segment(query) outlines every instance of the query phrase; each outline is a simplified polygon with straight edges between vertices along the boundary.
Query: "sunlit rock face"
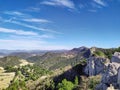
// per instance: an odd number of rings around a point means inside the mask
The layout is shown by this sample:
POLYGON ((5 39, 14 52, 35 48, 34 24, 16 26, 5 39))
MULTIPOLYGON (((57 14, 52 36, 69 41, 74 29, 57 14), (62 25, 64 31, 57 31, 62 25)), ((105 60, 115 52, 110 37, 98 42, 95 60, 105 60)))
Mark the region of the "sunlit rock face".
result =
POLYGON ((117 77, 118 69, 120 66, 120 64, 118 63, 112 62, 114 63, 110 63, 105 73, 104 75, 103 73, 102 79, 102 83, 105 83, 109 85, 111 84, 115 85, 117 81, 117 77))
POLYGON ((99 75, 97 74, 103 73, 106 67, 106 64, 105 64, 107 61, 107 59, 98 57, 90 57, 87 61, 87 66, 86 66, 84 71, 85 73, 86 74, 90 76, 99 75))
POLYGON ((105 73, 102 75, 102 79, 100 84, 98 85, 96 90, 107 90, 108 86, 109 88, 111 84, 115 89, 120 90, 120 53, 118 52, 116 52, 113 56, 111 60, 111 61, 106 69, 105 73))
POLYGON ((111 62, 113 62, 120 63, 120 52, 115 52, 113 56, 112 57, 111 62))

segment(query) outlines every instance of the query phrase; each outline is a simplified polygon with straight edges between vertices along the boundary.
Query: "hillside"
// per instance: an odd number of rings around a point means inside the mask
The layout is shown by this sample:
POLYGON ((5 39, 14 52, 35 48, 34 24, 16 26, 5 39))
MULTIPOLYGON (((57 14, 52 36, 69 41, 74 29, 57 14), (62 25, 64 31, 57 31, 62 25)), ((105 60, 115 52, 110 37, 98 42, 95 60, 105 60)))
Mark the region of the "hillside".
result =
POLYGON ((4 68, 8 66, 24 66, 29 64, 32 65, 35 63, 31 63, 26 60, 16 56, 6 56, 2 58, 0 58, 0 67, 4 67, 4 68))
POLYGON ((84 47, 80 47, 78 48, 74 48, 71 50, 64 52, 57 53, 53 52, 48 52, 41 56, 38 55, 27 58, 28 61, 47 69, 54 70, 60 68, 62 68, 69 65, 73 66, 79 63, 80 63, 81 60, 85 60, 91 56, 100 57, 106 58, 110 59, 114 53, 116 51, 120 51, 120 49, 118 48, 105 49, 101 48, 94 47, 90 48, 84 47))
POLYGON ((77 64, 78 63, 80 63, 80 61, 89 57, 91 53, 90 51, 91 50, 85 47, 80 47, 82 48, 75 48, 67 52, 60 53, 56 53, 48 52, 41 56, 34 56, 27 59, 29 62, 32 62, 36 64, 37 65, 39 65, 44 68, 54 70, 60 68, 64 68, 64 67, 69 65, 73 66, 77 64))
POLYGON ((15 56, 5 56, 7 57, 0 58, 0 67, 13 66, 17 66, 21 63, 20 62, 19 60, 21 59, 15 56))
MULTIPOLYGON (((120 51, 120 48, 116 48, 106 49, 94 47, 90 48, 84 47, 81 47, 77 48, 73 48, 72 50, 60 52, 48 52, 42 55, 39 55, 31 56, 31 54, 25 53, 14 53, 14 56, 8 56, 1 58, 0 59, 0 67, 5 67, 3 68, 7 71, 0 74, 3 75, 4 75, 7 73, 5 72, 10 73, 14 72, 15 73, 14 80, 13 77, 9 80, 12 80, 12 82, 9 81, 10 85, 6 84, 7 90, 13 90, 14 87, 15 89, 15 90, 19 89, 24 90, 59 90, 64 87, 67 89, 62 89, 64 90, 97 90, 95 89, 99 90, 100 86, 102 86, 102 88, 106 88, 100 83, 104 83, 100 80, 104 78, 105 77, 101 75, 108 75, 105 73, 108 73, 110 68, 109 69, 109 65, 113 65, 112 67, 114 68, 114 66, 115 65, 119 66, 119 53, 115 53, 113 57, 113 53, 116 52, 120 51), (26 56, 27 60, 21 59, 22 55, 24 59, 26 56), (70 88, 68 89, 67 88, 68 86, 70 88), (112 60, 111 62, 111 58, 112 56, 112 60), (115 63, 110 63, 113 62, 115 63), (13 67, 16 66, 18 67, 13 67), (96 86, 99 85, 98 87, 96 86), (117 65, 116 63, 117 61, 117 65)), ((111 81, 113 85, 113 83, 115 81, 111 81)), ((117 75, 117 71, 116 69, 116 73, 117 75)), ((107 89, 103 89, 101 90, 105 90, 107 89)), ((4 79, 5 76, 3 76, 4 79)), ((116 86, 115 86, 115 87, 119 88, 116 86)), ((109 84, 107 81, 106 82, 109 84)))

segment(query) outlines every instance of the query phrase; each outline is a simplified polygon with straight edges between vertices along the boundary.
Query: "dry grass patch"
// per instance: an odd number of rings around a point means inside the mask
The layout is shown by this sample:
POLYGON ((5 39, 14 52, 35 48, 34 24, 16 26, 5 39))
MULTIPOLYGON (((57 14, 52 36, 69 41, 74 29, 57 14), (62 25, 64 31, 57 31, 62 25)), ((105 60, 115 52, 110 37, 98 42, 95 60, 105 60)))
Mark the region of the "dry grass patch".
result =
POLYGON ((23 59, 19 61, 21 62, 20 66, 31 65, 35 64, 33 63, 31 63, 23 59))
POLYGON ((7 88, 9 86, 11 79, 12 81, 15 75, 15 73, 13 72, 11 73, 0 73, 0 90, 7 88))

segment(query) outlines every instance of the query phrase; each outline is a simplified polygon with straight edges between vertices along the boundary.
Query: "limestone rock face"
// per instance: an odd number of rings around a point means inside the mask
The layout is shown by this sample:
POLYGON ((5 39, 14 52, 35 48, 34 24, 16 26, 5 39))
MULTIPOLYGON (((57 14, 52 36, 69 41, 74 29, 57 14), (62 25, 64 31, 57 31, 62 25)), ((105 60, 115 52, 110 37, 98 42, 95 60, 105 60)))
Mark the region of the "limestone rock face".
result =
POLYGON ((120 63, 120 52, 115 52, 113 56, 112 57, 111 62, 113 62, 120 63))
POLYGON ((111 84, 115 85, 117 81, 117 77, 118 69, 120 66, 120 64, 118 63, 112 62, 114 63, 111 63, 109 64, 107 69, 105 73, 103 74, 102 79, 102 83, 105 83, 109 85, 111 84))
POLYGON ((107 86, 107 89, 112 83, 112 86, 116 89, 120 90, 120 53, 116 52, 113 56, 111 60, 111 63, 109 63, 108 67, 107 67, 105 72, 102 76, 102 79, 100 84, 98 85, 96 90, 106 90, 106 87, 104 86, 107 86))
POLYGON ((105 62, 108 61, 104 58, 96 57, 90 57, 87 61, 87 66, 86 66, 84 71, 87 75, 92 76, 97 75, 104 72, 104 70, 106 67, 105 62))

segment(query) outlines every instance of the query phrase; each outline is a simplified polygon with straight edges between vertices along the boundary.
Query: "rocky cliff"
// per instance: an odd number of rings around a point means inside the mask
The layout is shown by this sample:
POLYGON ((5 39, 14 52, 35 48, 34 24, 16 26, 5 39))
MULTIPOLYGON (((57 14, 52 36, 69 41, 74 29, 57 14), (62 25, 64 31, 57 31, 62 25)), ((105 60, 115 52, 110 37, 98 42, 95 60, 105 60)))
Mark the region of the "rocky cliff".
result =
POLYGON ((120 53, 119 52, 115 52, 111 60, 111 61, 106 69, 104 74, 102 75, 102 79, 100 84, 98 86, 97 84, 96 90, 107 90, 110 86, 111 84, 115 89, 116 90, 120 90, 120 53))
POLYGON ((108 59, 104 58, 91 56, 91 57, 87 59, 87 66, 86 66, 84 71, 86 75, 87 73, 88 76, 92 76, 97 75, 104 72, 104 71, 107 66, 107 63, 110 61, 108 59))

